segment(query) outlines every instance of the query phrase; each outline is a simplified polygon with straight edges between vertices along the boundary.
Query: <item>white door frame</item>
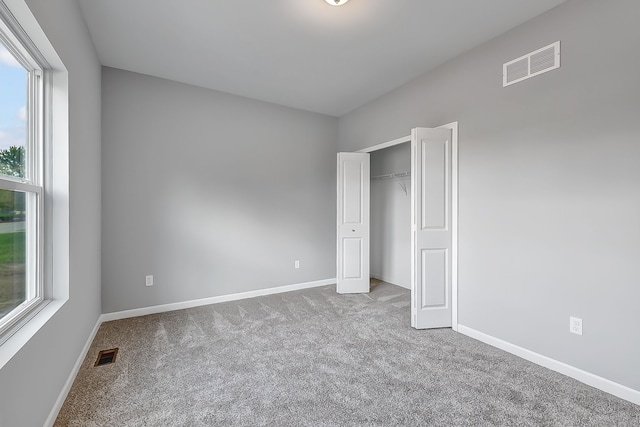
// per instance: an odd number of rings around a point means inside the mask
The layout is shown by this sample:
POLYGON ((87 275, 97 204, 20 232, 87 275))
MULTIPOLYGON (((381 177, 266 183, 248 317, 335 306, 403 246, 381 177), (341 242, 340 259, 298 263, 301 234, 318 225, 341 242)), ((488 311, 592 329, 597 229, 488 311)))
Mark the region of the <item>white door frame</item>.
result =
MULTIPOLYGON (((437 127, 442 128, 450 129, 452 134, 452 213, 452 263, 451 267, 452 305, 452 330, 458 331, 458 121, 437 127)), ((362 149, 355 152, 368 153, 408 142, 411 142, 411 135, 403 137, 362 149)), ((413 177, 415 172, 413 168, 414 163, 412 158, 411 167, 411 173, 413 177)))

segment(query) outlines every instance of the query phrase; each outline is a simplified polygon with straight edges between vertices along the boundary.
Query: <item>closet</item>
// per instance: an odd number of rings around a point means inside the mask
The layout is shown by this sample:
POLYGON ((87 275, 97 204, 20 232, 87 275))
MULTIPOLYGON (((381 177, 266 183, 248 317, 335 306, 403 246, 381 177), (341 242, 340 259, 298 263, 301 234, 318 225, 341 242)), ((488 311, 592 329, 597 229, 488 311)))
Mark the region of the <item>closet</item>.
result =
POLYGON ((376 151, 370 152, 370 174, 371 178, 370 195, 370 277, 406 288, 410 290, 411 258, 411 154, 410 141, 376 151))

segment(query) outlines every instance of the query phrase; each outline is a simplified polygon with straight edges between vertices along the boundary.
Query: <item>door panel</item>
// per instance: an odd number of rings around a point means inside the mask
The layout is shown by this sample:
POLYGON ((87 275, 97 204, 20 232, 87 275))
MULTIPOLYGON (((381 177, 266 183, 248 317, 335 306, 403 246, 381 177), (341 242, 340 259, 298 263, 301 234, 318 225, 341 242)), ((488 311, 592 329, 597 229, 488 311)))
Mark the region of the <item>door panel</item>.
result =
POLYGON ((343 279, 360 279, 363 277, 362 248, 363 238, 353 238, 347 237, 343 239, 343 252, 344 256, 343 275, 343 279))
POLYGON ((444 307, 447 303, 446 287, 447 273, 447 249, 424 249, 422 252, 422 282, 424 285, 424 291, 422 294, 422 308, 439 307, 444 307))
POLYGON ((361 224, 363 221, 362 215, 363 211, 362 200, 363 186, 361 181, 363 173, 364 164, 360 161, 347 161, 342 163, 344 178, 343 185, 344 191, 343 202, 343 218, 345 224, 361 224))
POLYGON ((428 167, 423 167, 422 174, 422 224, 421 229, 447 229, 447 211, 448 205, 447 194, 447 178, 449 174, 448 161, 448 148, 449 141, 433 140, 421 140, 422 164, 428 167))
POLYGON ((451 160, 452 146, 451 131, 447 129, 416 128, 412 132, 412 304, 412 326, 421 329, 427 328, 450 327, 452 314, 451 301, 451 255, 452 249, 451 216, 451 160))
POLYGON ((338 153, 337 178, 337 293, 364 293, 369 292, 369 237, 370 170, 368 153, 338 153))

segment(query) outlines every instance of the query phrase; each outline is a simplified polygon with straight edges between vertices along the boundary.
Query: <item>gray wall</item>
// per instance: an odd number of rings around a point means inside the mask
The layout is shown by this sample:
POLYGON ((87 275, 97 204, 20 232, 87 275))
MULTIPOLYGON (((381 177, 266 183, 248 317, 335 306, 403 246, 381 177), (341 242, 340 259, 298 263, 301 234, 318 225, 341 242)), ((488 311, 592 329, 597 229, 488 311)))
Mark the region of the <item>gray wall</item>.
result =
POLYGON ((640 142, 640 85, 638 80, 640 35, 640 3, 636 0, 572 0, 345 116, 339 120, 340 150, 354 150, 403 136, 414 126, 436 126, 458 120, 460 127, 459 188, 459 320, 461 324, 640 391, 640 341, 635 327, 640 324, 640 285, 640 142), (557 40, 562 42, 562 68, 506 88, 501 87, 501 64, 557 40), (583 337, 568 333, 569 315, 584 319, 583 337))
POLYGON ((40 426, 45 422, 77 358, 100 314, 100 241, 101 237, 100 160, 100 90, 101 70, 76 2, 72 0, 26 0, 28 5, 69 71, 69 155, 70 263, 69 300, 57 313, 0 371, 0 426, 40 426))
MULTIPOLYGON (((371 221, 370 270, 371 276, 410 289, 410 279, 411 255, 410 251, 411 223, 411 188, 410 177, 377 180, 371 179, 371 221)), ((398 145, 371 153, 371 177, 383 175, 410 171, 411 154, 409 142, 398 145)))
POLYGON ((337 119, 111 68, 103 68, 103 269, 102 308, 105 313, 331 278, 335 278, 335 177, 337 142, 337 119), (145 288, 144 279, 148 274, 154 274, 155 286, 145 288), (293 269, 296 258, 300 260, 301 269, 293 269))

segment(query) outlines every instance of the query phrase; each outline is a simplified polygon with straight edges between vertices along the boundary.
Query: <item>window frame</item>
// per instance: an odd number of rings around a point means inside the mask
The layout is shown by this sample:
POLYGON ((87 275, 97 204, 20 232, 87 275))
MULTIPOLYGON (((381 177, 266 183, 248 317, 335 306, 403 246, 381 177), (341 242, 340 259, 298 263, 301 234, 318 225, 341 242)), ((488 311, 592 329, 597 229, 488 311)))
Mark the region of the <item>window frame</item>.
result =
POLYGON ((8 17, 0 12, 0 41, 27 72, 26 102, 27 122, 25 149, 25 177, 14 177, 0 174, 0 189, 24 192, 27 205, 25 259, 25 301, 0 319, 0 345, 44 307, 52 297, 47 290, 44 277, 45 193, 45 145, 46 125, 45 114, 48 110, 45 95, 47 83, 46 74, 49 67, 45 59, 22 29, 8 17))

